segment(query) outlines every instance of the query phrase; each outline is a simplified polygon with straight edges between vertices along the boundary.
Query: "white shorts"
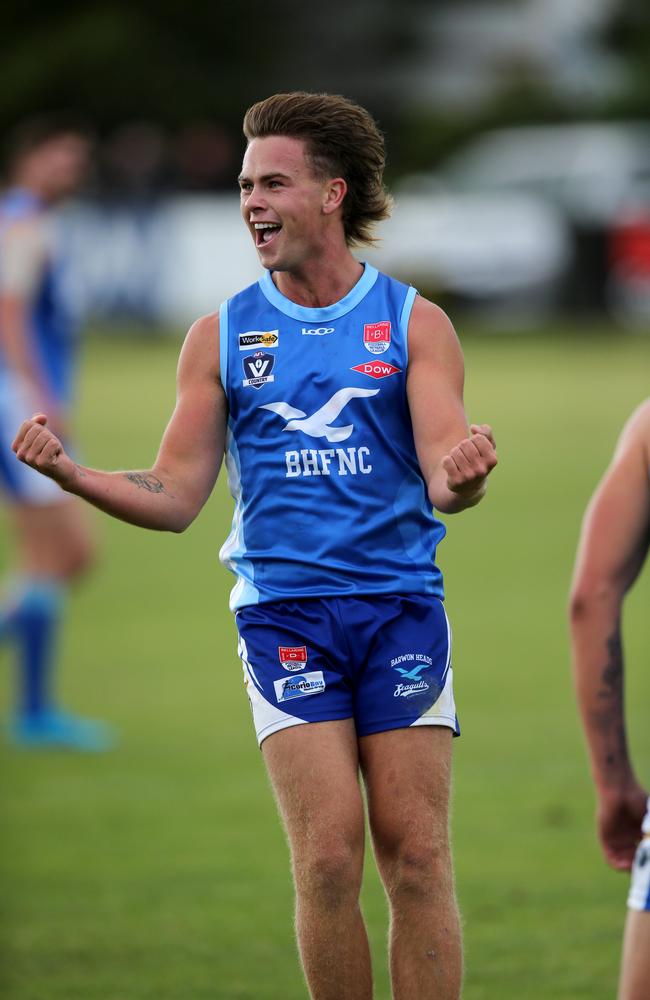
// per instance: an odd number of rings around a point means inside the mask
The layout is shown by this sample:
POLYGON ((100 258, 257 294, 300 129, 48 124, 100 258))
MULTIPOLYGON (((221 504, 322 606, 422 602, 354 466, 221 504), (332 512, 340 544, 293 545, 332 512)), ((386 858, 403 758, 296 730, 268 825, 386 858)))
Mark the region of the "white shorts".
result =
POLYGON ((34 505, 44 505, 65 502, 67 497, 56 483, 18 460, 10 447, 22 422, 35 412, 35 405, 26 386, 17 377, 0 371, 0 493, 4 493, 12 503, 34 505))
POLYGON ((640 911, 650 912, 650 798, 647 811, 642 826, 643 837, 637 849, 632 869, 631 882, 627 903, 629 909, 640 911))

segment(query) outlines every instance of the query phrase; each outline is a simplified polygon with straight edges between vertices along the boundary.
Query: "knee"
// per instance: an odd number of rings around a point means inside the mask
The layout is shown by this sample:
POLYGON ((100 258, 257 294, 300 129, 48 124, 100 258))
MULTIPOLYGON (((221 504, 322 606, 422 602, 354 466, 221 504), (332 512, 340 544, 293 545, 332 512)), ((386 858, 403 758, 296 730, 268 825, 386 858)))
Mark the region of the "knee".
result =
POLYGON ((322 843, 301 858, 294 858, 294 875, 298 897, 315 901, 328 908, 335 908, 358 898, 361 884, 363 861, 362 849, 346 843, 333 841, 328 843, 322 843))
POLYGON ((406 838, 391 851, 390 859, 386 859, 383 868, 386 875, 386 887, 389 897, 409 897, 416 898, 438 896, 447 892, 452 884, 451 859, 448 845, 406 838))
POLYGON ((71 582, 87 573, 95 565, 96 551, 93 541, 88 537, 82 537, 71 542, 62 550, 60 567, 61 575, 66 581, 71 582))

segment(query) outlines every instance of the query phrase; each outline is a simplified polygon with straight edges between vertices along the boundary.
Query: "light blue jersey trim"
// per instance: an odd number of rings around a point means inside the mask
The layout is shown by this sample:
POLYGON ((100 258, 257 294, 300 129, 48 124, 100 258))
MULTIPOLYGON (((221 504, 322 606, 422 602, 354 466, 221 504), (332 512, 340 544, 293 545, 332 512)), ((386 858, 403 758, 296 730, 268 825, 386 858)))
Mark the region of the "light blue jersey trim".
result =
POLYGON ((267 271, 259 282, 260 289, 270 304, 291 318, 310 323, 320 323, 337 319, 348 313, 357 306, 373 287, 378 277, 378 272, 372 265, 365 263, 363 273, 359 280, 345 297, 337 302, 323 308, 312 308, 299 305, 286 298, 276 287, 271 276, 271 272, 267 271))
POLYGON ((400 328, 402 335, 405 351, 407 364, 409 355, 408 332, 409 321, 415 298, 417 294, 417 289, 412 286, 410 286, 407 292, 400 316, 400 328))
POLYGON ((244 528, 246 504, 242 496, 241 467, 237 445, 229 422, 226 438, 226 447, 225 460, 229 488, 235 502, 235 507, 231 531, 223 545, 219 555, 220 559, 238 578, 230 596, 230 609, 234 611, 241 606, 259 603, 259 591, 254 585, 254 568, 251 562, 244 558, 246 551, 244 528))
POLYGON ((226 301, 220 305, 219 312, 219 318, 220 328, 219 337, 220 359, 220 376, 223 389, 227 394, 228 348, 228 332, 229 328, 228 319, 228 302, 226 301))

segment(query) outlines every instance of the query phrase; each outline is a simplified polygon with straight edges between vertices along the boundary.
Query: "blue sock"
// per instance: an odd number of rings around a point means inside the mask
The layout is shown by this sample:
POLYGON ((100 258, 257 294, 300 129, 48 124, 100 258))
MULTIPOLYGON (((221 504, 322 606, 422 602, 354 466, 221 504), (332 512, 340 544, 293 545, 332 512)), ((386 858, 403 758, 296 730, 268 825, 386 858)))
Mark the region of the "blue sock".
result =
POLYGON ((6 641, 11 637, 19 611, 24 591, 24 581, 12 577, 6 582, 0 595, 0 642, 6 641))
POLYGON ((0 639, 10 634, 18 647, 19 669, 20 678, 19 713, 23 716, 37 716, 51 709, 50 680, 65 592, 65 586, 53 579, 25 578, 14 590, 0 610, 0 639))

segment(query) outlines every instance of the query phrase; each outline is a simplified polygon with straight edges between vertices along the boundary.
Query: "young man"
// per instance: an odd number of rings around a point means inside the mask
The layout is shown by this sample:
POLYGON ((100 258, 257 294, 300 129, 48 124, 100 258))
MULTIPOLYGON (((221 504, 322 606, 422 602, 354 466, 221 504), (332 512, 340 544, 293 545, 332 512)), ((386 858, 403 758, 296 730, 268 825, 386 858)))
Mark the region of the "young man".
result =
POLYGON ((373 994, 368 943, 358 903, 364 851, 364 814, 358 771, 365 780, 374 848, 391 907, 391 969, 395 998, 457 998, 461 980, 461 946, 448 837, 448 808, 452 734, 458 731, 452 689, 449 636, 434 548, 444 533, 430 506, 451 513, 479 503, 497 459, 489 426, 468 428, 462 402, 463 364, 458 342, 445 314, 411 290, 354 259, 349 246, 369 242, 372 224, 387 215, 390 203, 383 187, 384 141, 367 111, 338 96, 297 93, 273 96, 248 110, 243 125, 248 142, 240 178, 242 214, 266 272, 262 279, 193 325, 179 361, 177 404, 152 469, 141 472, 97 472, 74 464, 40 414, 22 424, 14 445, 18 457, 114 516, 147 527, 181 532, 196 516, 212 489, 224 453, 237 510, 221 558, 238 575, 230 603, 237 614, 242 662, 257 733, 290 841, 297 898, 297 935, 310 994, 318 1000, 366 1000, 373 994))
POLYGON ((598 802, 597 813, 598 832, 606 861, 615 869, 632 871, 618 1000, 646 1000, 650 992, 650 803, 647 792, 638 784, 628 754, 624 711, 621 621, 624 598, 641 569, 650 545, 650 399, 632 415, 622 434, 611 465, 587 509, 578 554, 570 607, 574 667, 578 700, 588 745, 598 802))
POLYGON ((85 572, 93 556, 93 544, 81 505, 31 469, 18 465, 11 451, 16 425, 27 411, 46 410, 52 430, 59 435, 66 433, 74 363, 74 329, 62 292, 61 264, 49 209, 77 189, 87 170, 89 142, 79 127, 61 119, 48 117, 24 123, 14 134, 10 146, 11 187, 0 199, 0 492, 5 496, 17 549, 17 567, 0 592, 0 640, 13 641, 17 646, 21 679, 19 705, 9 729, 10 739, 19 746, 55 746, 78 750, 103 750, 110 742, 106 727, 69 715, 56 707, 50 688, 67 583, 85 572))

